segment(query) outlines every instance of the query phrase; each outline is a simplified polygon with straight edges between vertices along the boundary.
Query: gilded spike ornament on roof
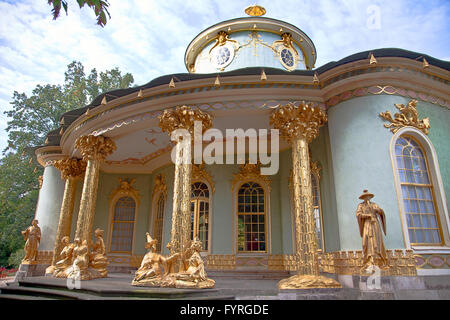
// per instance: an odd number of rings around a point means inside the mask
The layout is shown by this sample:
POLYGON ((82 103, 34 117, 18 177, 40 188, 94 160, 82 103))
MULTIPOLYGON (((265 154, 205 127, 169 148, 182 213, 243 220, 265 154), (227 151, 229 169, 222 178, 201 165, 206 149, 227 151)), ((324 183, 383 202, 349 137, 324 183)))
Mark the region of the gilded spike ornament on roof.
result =
POLYGON ((378 115, 382 118, 392 123, 384 124, 385 127, 390 129, 393 133, 395 133, 402 128, 407 126, 411 126, 416 128, 422 131, 423 133, 428 134, 430 126, 429 118, 419 119, 418 114, 416 107, 418 101, 413 98, 406 106, 403 104, 395 104, 395 107, 400 110, 400 113, 395 113, 393 118, 390 111, 382 112, 378 115))

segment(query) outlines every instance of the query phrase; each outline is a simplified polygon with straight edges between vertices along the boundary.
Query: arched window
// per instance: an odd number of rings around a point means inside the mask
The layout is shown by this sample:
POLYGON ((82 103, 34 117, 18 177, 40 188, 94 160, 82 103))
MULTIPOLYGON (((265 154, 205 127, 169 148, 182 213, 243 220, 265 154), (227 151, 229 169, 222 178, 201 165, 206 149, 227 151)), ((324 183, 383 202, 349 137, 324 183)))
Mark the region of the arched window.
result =
POLYGON ((265 211, 266 207, 265 202, 265 195, 264 190, 258 183, 252 182, 246 182, 238 189, 238 208, 237 212, 238 218, 238 224, 237 247, 238 252, 266 252, 266 222, 265 211))
POLYGON ((132 249, 132 245, 134 228, 135 219, 136 203, 134 199, 128 196, 126 197, 122 197, 117 200, 114 207, 114 211, 112 225, 112 234, 110 247, 110 251, 112 252, 131 253, 132 249))
POLYGON ((153 231, 154 239, 158 240, 157 244, 156 245, 156 252, 161 252, 162 237, 165 206, 165 194, 161 193, 158 199, 156 206, 156 212, 154 220, 153 231))
POLYGON ((193 240, 197 235, 202 243, 202 250, 207 252, 209 243, 209 188, 205 183, 201 182, 194 182, 191 187, 191 240, 193 240))
POLYGON ((408 230, 409 240, 412 245, 439 245, 443 244, 442 230, 436 205, 434 192, 425 152, 418 142, 410 136, 402 135, 396 140, 395 147, 395 153, 404 211, 405 212, 408 230))
POLYGON ((319 179, 315 174, 311 174, 312 193, 313 197, 313 208, 316 228, 317 246, 318 250, 323 251, 324 247, 323 233, 322 212, 321 207, 320 190, 319 179))

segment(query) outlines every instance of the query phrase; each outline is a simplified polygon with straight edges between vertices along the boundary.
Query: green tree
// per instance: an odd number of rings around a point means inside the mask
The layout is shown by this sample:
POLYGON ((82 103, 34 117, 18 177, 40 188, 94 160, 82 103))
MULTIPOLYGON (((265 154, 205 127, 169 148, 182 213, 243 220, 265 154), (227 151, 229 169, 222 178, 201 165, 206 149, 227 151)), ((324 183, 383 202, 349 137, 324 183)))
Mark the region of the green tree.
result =
MULTIPOLYGON (((91 8, 94 12, 96 16, 97 20, 97 24, 104 28, 107 21, 107 14, 109 19, 111 18, 108 9, 109 5, 108 1, 98 0, 76 0, 80 8, 84 7, 86 5, 91 8)), ((49 5, 53 6, 52 11, 54 21, 60 16, 61 8, 63 8, 67 15, 68 9, 68 0, 47 0, 49 5)))
POLYGON ((11 103, 12 109, 5 112, 9 119, 7 128, 8 136, 8 147, 3 150, 3 156, 0 160, 0 266, 8 266, 8 257, 14 252, 23 247, 24 241, 20 231, 25 229, 31 222, 34 216, 39 189, 38 184, 38 178, 42 173, 43 169, 36 162, 33 149, 30 147, 44 145, 46 134, 59 127, 59 121, 62 114, 70 110, 83 107, 100 94, 114 89, 127 88, 135 81, 130 73, 123 74, 116 68, 99 73, 93 68, 88 75, 85 74, 83 64, 75 61, 68 65, 63 85, 37 85, 30 96, 24 93, 14 92, 11 103))

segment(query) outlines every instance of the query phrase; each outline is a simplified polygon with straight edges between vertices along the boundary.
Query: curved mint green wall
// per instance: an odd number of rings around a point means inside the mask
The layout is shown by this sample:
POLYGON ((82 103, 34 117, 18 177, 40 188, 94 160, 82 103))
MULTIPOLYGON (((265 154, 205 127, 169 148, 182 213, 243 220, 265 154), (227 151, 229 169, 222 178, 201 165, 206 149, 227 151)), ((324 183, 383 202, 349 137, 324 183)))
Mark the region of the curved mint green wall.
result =
POLYGON ((383 126, 384 122, 377 114, 389 110, 393 113, 395 108, 393 103, 407 103, 405 98, 398 96, 380 95, 354 98, 338 104, 328 110, 328 123, 331 146, 339 227, 340 245, 342 250, 354 250, 361 249, 361 239, 355 213, 363 189, 367 189, 376 196, 371 200, 377 204, 386 212, 387 234, 385 238, 385 244, 387 248, 405 248, 397 198, 389 149, 392 136, 391 131, 383 126))
POLYGON ((83 185, 83 179, 78 179, 76 189, 74 206, 72 218, 71 231, 70 237, 71 241, 73 241, 75 236, 77 222, 79 211, 81 197, 83 185))
POLYGON ((293 248, 293 227, 292 222, 293 224, 291 209, 291 196, 289 186, 289 179, 292 166, 291 159, 291 149, 280 152, 280 162, 278 175, 279 191, 279 197, 278 199, 280 211, 280 219, 281 225, 280 230, 281 236, 282 254, 292 254, 294 249, 293 248))
MULTIPOLYGON (((329 139, 328 126, 320 128, 319 136, 310 143, 311 161, 319 161, 321 169, 320 172, 320 191, 322 214, 325 249, 326 253, 339 250, 340 246, 338 219, 336 211, 336 199, 334 187, 331 153, 329 139)), ((292 166, 291 159, 291 148, 280 153, 279 190, 279 198, 281 217, 281 225, 280 229, 281 233, 282 249, 282 254, 293 254, 293 240, 295 229, 293 223, 289 184, 289 178, 292 166)))
MULTIPOLYGON (((239 165, 205 165, 205 169, 209 172, 214 182, 215 191, 212 195, 211 213, 212 217, 211 222, 211 228, 212 236, 210 245, 211 250, 211 254, 233 254, 233 235, 232 231, 234 227, 233 215, 235 211, 232 192, 231 194, 233 174, 239 173, 239 165)), ((271 214, 271 236, 272 254, 278 254, 283 253, 281 218, 278 174, 270 177, 271 181, 270 216, 271 214)), ((173 166, 167 166, 160 170, 156 170, 152 176, 152 182, 154 175, 161 173, 165 175, 168 192, 164 221, 164 232, 163 241, 165 246, 170 239, 170 233, 172 214, 173 182, 173 166)), ((167 254, 168 250, 165 247, 163 253, 167 254)))
MULTIPOLYGON (((215 190, 212 197, 212 223, 211 230, 212 234, 211 245, 211 254, 233 254, 233 225, 236 221, 233 217, 235 212, 233 196, 231 192, 233 175, 239 172, 239 165, 220 165, 214 164, 212 165, 205 165, 205 169, 210 173, 214 182, 215 190)), ((270 185, 271 187, 270 200, 271 238, 272 254, 282 254, 281 228, 279 202, 279 188, 278 175, 270 176, 271 181, 270 185)))
MULTIPOLYGON (((151 176, 151 186, 150 197, 153 191, 154 180, 157 174, 163 174, 167 188, 167 196, 165 204, 163 228, 162 243, 162 253, 168 256, 169 251, 166 247, 167 243, 170 242, 171 229, 172 217, 173 192, 174 170, 174 165, 169 165, 156 170, 151 176)), ((149 219, 154 219, 153 215, 149 215, 149 219)), ((142 246, 146 243, 144 238, 142 241, 142 246)), ((153 213, 153 209, 151 208, 150 212, 153 213)))
MULTIPOLYGON (((154 178, 158 174, 164 174, 167 190, 167 195, 164 218, 162 247, 164 255, 169 253, 165 246, 170 240, 172 212, 174 166, 169 165, 156 170, 153 174, 144 175, 114 174, 101 173, 100 175, 94 228, 99 227, 105 230, 104 239, 109 246, 109 225, 109 196, 118 185, 118 178, 136 178, 135 186, 141 196, 141 200, 137 220, 137 225, 134 250, 133 254, 144 254, 145 234, 150 228, 152 216, 151 200, 154 178)), ((239 172, 239 165, 206 165, 205 167, 214 180, 215 191, 212 196, 211 254, 233 254, 233 244, 232 231, 234 227, 233 215, 235 211, 233 197, 231 191, 233 175, 239 172)), ((291 149, 280 152, 280 169, 276 175, 271 176, 270 210, 271 242, 272 254, 293 254, 292 243, 292 222, 289 183, 289 176, 291 168, 291 149)), ((322 140, 318 140, 312 147, 313 159, 320 161, 323 167, 321 182, 322 204, 324 219, 325 241, 327 251, 334 250, 338 245, 339 241, 334 207, 335 206, 329 180, 330 173, 327 167, 326 136, 324 131, 322 140)), ((72 239, 75 231, 82 186, 81 180, 77 187, 77 193, 72 226, 72 239)))
POLYGON ((311 160, 319 162, 321 168, 320 173, 320 192, 322 215, 323 232, 324 236, 325 252, 338 251, 340 247, 338 220, 336 208, 336 196, 334 186, 334 179, 332 167, 332 162, 328 126, 325 126, 320 129, 319 136, 310 143, 311 160))
MULTIPOLYGON (((419 120, 428 117, 430 120, 430 128, 428 136, 432 143, 436 151, 438 159, 441 176, 446 196, 447 207, 448 209, 450 190, 450 110, 430 103, 419 101, 417 105, 417 109, 419 114, 419 120)), ((401 102, 405 104, 408 102, 401 102)))
POLYGON ((211 233, 212 231, 211 250, 211 254, 233 254, 233 240, 232 236, 234 207, 233 209, 233 198, 231 193, 232 183, 231 185, 232 174, 237 171, 234 165, 227 165, 205 165, 205 169, 210 173, 215 184, 215 190, 212 201, 212 224, 211 233))
POLYGON ((118 178, 126 178, 130 179, 135 178, 136 182, 132 186, 138 190, 140 197, 140 203, 137 209, 137 218, 135 234, 135 241, 133 254, 145 254, 146 251, 144 245, 146 237, 145 234, 148 230, 150 210, 150 198, 151 192, 150 188, 151 180, 151 175, 121 174, 109 174, 102 172, 100 174, 94 223, 93 229, 100 228, 104 230, 104 236, 105 244, 109 251, 109 240, 110 236, 109 221, 111 218, 109 215, 109 209, 110 202, 109 198, 114 189, 116 189, 119 185, 118 178))

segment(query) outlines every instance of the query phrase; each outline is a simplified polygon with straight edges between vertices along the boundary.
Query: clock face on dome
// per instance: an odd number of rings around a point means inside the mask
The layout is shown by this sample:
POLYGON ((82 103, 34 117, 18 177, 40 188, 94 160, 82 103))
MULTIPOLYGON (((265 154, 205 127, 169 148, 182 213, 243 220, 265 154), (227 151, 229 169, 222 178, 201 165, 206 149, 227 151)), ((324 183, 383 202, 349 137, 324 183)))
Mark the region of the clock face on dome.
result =
POLYGON ((234 57, 234 47, 230 44, 226 43, 228 44, 226 44, 222 46, 218 46, 211 51, 210 56, 211 63, 218 69, 222 69, 229 65, 232 61, 234 57))

